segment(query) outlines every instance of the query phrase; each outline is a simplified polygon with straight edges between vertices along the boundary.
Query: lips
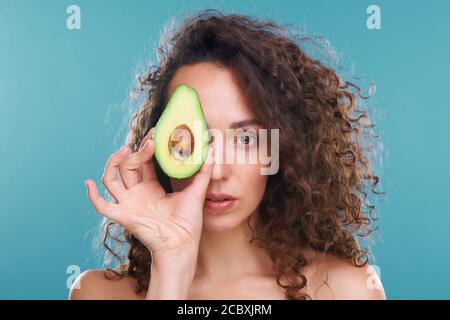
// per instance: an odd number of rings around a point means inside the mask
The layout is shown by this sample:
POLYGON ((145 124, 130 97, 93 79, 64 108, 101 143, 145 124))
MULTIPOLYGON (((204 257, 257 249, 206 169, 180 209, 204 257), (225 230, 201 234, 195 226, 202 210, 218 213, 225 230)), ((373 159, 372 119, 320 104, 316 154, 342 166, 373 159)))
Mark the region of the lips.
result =
POLYGON ((234 206, 234 202, 238 199, 230 195, 225 194, 221 194, 207 193, 205 199, 205 207, 208 209, 212 211, 219 212, 227 210, 234 206))
POLYGON ((230 195, 226 194, 221 194, 207 193, 205 197, 206 200, 211 201, 217 201, 232 200, 236 200, 236 198, 230 195))

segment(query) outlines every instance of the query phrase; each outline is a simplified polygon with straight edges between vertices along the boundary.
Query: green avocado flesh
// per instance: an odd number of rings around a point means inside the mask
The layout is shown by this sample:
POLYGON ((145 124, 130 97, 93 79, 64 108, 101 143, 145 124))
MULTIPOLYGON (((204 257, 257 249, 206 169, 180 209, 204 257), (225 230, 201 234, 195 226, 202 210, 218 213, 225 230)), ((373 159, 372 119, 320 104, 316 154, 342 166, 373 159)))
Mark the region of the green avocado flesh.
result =
POLYGON ((208 130, 205 117, 203 112, 198 94, 194 89, 184 84, 182 84, 175 89, 170 98, 162 114, 155 127, 154 135, 155 149, 155 156, 161 168, 167 176, 177 179, 184 179, 193 176, 202 166, 206 158, 208 150, 208 130))

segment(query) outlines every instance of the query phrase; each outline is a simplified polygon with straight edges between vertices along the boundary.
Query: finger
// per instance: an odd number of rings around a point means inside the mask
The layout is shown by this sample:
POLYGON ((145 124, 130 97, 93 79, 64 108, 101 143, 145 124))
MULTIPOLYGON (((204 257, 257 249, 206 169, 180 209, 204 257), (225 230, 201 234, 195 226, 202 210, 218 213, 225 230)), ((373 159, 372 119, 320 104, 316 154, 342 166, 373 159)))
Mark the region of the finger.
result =
POLYGON ((155 129, 153 126, 149 131, 144 137, 141 142, 140 147, 139 149, 143 149, 142 148, 148 139, 150 139, 154 141, 153 136, 155 129))
MULTIPOLYGON (((151 181, 152 180, 156 180, 157 178, 155 170, 153 163, 152 156, 148 161, 144 162, 141 168, 140 172, 142 177, 142 181, 147 182, 151 181)), ((154 129, 156 128, 153 127, 146 136, 141 143, 141 148, 146 142, 146 141, 150 140, 154 143, 153 137, 154 129)), ((154 148, 155 146, 156 145, 151 146, 154 148)))
POLYGON ((120 164, 119 169, 120 174, 123 182, 126 188, 128 189, 141 181, 140 172, 143 168, 141 168, 145 162, 149 160, 152 156, 154 152, 154 145, 153 141, 149 139, 145 143, 142 148, 138 151, 130 155, 125 161, 120 164))
POLYGON ((143 163, 142 170, 142 175, 143 181, 148 182, 153 180, 157 180, 157 177, 154 165, 152 159, 149 159, 149 160, 143 163))
POLYGON ((147 135, 150 139, 154 140, 154 135, 155 127, 152 127, 149 131, 147 135))
POLYGON ((129 150, 129 146, 124 146, 117 152, 112 155, 108 160, 103 174, 102 181, 103 184, 111 195, 119 202, 122 197, 126 191, 126 189, 123 183, 117 176, 119 165, 127 158, 129 150))
POLYGON ((88 197, 90 201, 93 205, 97 213, 102 215, 115 221, 118 222, 119 217, 118 213, 117 204, 112 203, 105 200, 99 193, 95 183, 89 179, 85 181, 85 183, 87 189, 88 197))
POLYGON ((215 149, 213 144, 210 144, 207 157, 203 165, 199 171, 195 175, 190 184, 184 190, 197 196, 201 201, 205 201, 204 200, 206 193, 212 174, 214 161, 215 149))

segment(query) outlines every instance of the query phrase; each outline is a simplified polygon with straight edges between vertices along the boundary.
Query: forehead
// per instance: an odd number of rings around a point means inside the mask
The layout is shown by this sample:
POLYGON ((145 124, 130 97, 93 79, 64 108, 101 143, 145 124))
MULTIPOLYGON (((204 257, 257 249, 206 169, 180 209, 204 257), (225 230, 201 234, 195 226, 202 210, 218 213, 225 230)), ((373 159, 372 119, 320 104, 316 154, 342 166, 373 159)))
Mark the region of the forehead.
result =
POLYGON ((234 122, 255 118, 248 107, 244 98, 235 80, 233 72, 228 69, 209 62, 203 62, 192 65, 183 66, 177 70, 168 87, 168 98, 172 94, 176 87, 181 84, 185 84, 195 89, 199 96, 206 119, 210 128, 224 128, 228 127, 234 122))

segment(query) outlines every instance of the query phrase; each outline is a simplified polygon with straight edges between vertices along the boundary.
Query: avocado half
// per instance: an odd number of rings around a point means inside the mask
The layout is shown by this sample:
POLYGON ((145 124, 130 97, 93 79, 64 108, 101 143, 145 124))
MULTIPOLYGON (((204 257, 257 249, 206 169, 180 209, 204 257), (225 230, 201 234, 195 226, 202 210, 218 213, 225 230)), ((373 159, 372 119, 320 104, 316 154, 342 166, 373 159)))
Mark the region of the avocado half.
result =
POLYGON ((172 178, 179 179, 184 179, 193 176, 202 166, 207 156, 209 145, 208 130, 205 117, 203 112, 198 94, 194 89, 184 84, 182 84, 175 89, 170 98, 161 116, 156 125, 153 138, 155 143, 155 156, 159 165, 166 175, 172 178))

